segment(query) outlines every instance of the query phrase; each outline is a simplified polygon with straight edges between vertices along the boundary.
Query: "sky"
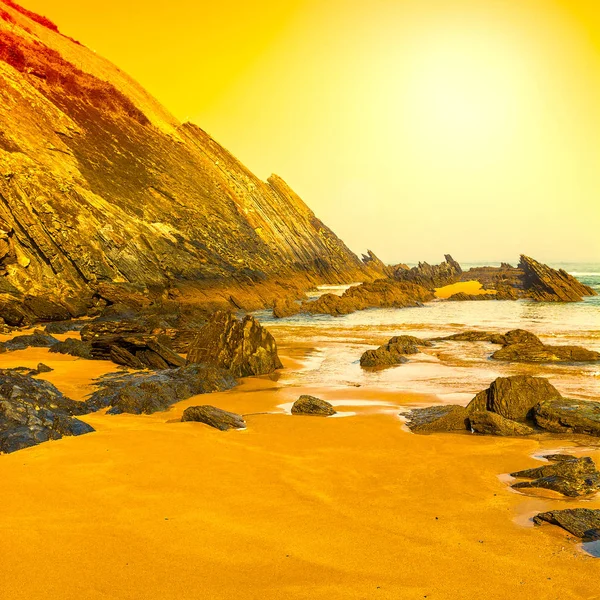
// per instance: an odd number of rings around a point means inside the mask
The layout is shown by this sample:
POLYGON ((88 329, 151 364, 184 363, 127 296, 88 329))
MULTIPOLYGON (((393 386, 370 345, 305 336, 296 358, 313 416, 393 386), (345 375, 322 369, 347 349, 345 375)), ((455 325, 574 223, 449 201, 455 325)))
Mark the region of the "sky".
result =
POLYGON ((548 262, 600 261, 600 1, 588 0, 224 0, 217 3, 194 0, 102 0, 20 0, 23 5, 54 20, 62 30, 125 69, 182 121, 193 121, 208 132, 264 180, 273 172, 284 178, 318 215, 358 254, 369 247, 386 262, 440 261, 447 252, 460 261, 516 261, 522 252, 548 262))

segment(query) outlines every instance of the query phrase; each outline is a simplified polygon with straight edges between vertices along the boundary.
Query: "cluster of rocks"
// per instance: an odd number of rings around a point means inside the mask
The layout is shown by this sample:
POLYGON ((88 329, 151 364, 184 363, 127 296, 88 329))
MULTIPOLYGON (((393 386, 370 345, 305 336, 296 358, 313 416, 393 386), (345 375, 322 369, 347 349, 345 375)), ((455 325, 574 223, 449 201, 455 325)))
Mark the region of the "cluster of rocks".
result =
POLYGON ((499 334, 482 331, 467 331, 440 338, 436 338, 435 341, 443 340, 450 341, 485 341, 503 346, 491 355, 491 359, 515 362, 591 362, 600 361, 600 353, 579 346, 569 345, 553 345, 545 344, 533 333, 520 329, 516 329, 503 334, 499 334))
POLYGON ((420 353, 419 347, 431 347, 433 344, 429 341, 412 336, 404 335, 393 337, 385 344, 374 350, 368 350, 363 353, 360 359, 360 365, 363 367, 384 367, 393 366, 407 362, 406 355, 420 353))
POLYGON ((470 431, 474 433, 507 436, 517 436, 530 435, 537 432, 566 433, 576 433, 600 436, 600 402, 582 401, 563 398, 556 388, 545 378, 517 375, 519 376, 497 378, 488 388, 478 393, 466 407, 458 405, 445 405, 411 410, 407 416, 407 425, 414 432, 419 433, 449 431, 470 431))
POLYGON ((430 265, 426 262, 419 262, 418 266, 409 268, 405 265, 397 265, 394 271, 394 277, 399 280, 415 283, 429 290, 431 290, 455 283, 459 281, 463 272, 459 263, 453 259, 451 255, 445 254, 445 261, 437 265, 430 265))

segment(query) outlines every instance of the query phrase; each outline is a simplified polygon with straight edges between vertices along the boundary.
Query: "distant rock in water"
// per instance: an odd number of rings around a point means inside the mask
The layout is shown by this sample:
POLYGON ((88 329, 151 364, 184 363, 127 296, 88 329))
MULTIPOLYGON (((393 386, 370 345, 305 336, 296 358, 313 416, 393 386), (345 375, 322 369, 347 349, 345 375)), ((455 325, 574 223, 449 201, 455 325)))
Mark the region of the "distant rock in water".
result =
POLYGON ((198 333, 190 347, 187 357, 188 363, 201 363, 229 370, 234 377, 241 377, 268 374, 283 367, 278 355, 276 342, 267 329, 259 324, 252 316, 246 316, 241 321, 229 312, 218 311, 210 318, 208 322, 198 333))
POLYGON ((392 366, 406 362, 408 362, 405 355, 419 353, 419 347, 428 347, 433 346, 431 342, 412 336, 403 335, 393 337, 385 344, 374 350, 368 350, 364 352, 360 359, 360 363, 362 367, 381 367, 392 366))
POLYGON ((329 416, 336 414, 335 410, 331 404, 317 397, 309 395, 301 395, 294 403, 291 410, 292 414, 297 415, 329 416))
POLYGON ((238 414, 229 412, 209 405, 188 407, 183 413, 181 421, 184 422, 192 421, 206 424, 214 428, 224 431, 231 429, 243 429, 246 425, 242 416, 238 414))
POLYGON ((444 261, 438 265, 430 265, 425 262, 421 262, 415 267, 408 269, 401 266, 395 269, 394 276, 397 280, 411 282, 421 286, 429 290, 446 286, 457 282, 461 279, 462 271, 460 264, 447 254, 444 261))
POLYGON ((2 369, 0 373, 0 453, 9 453, 47 441, 59 439, 64 436, 76 436, 94 431, 92 427, 73 416, 85 414, 87 411, 84 403, 74 401, 66 397, 50 383, 10 370, 2 369))

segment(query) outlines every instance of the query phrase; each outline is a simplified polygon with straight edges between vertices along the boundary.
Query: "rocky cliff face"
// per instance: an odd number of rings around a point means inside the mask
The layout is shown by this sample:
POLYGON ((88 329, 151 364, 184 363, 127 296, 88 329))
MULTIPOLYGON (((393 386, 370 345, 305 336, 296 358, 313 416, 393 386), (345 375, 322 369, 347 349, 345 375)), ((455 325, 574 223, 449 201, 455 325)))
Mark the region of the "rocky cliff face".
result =
POLYGON ((297 277, 299 272, 312 281, 339 282, 364 278, 364 265, 279 177, 273 176, 263 183, 196 125, 179 123, 138 85, 117 68, 83 46, 61 35, 52 24, 15 8, 11 1, 0 0, 0 290, 5 300, 23 301, 23 294, 60 301, 69 313, 85 311, 103 285, 135 284, 141 292, 180 288, 188 281, 210 286, 215 282, 256 282, 271 278, 297 277))

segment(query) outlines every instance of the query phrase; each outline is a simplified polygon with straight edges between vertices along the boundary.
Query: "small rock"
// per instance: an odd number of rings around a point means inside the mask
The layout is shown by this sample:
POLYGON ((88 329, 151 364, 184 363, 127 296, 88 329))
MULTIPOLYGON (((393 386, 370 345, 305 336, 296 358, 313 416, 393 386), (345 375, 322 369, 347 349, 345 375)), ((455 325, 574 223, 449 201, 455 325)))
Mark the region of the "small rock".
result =
POLYGON ((319 398, 308 395, 302 395, 294 403, 291 410, 292 414, 323 416, 328 416, 336 414, 336 412, 331 404, 319 398))
POLYGON ((191 421, 200 422, 223 431, 230 429, 241 429, 246 427, 245 421, 241 415, 223 410, 210 405, 197 406, 189 407, 183 412, 181 422, 191 421))

